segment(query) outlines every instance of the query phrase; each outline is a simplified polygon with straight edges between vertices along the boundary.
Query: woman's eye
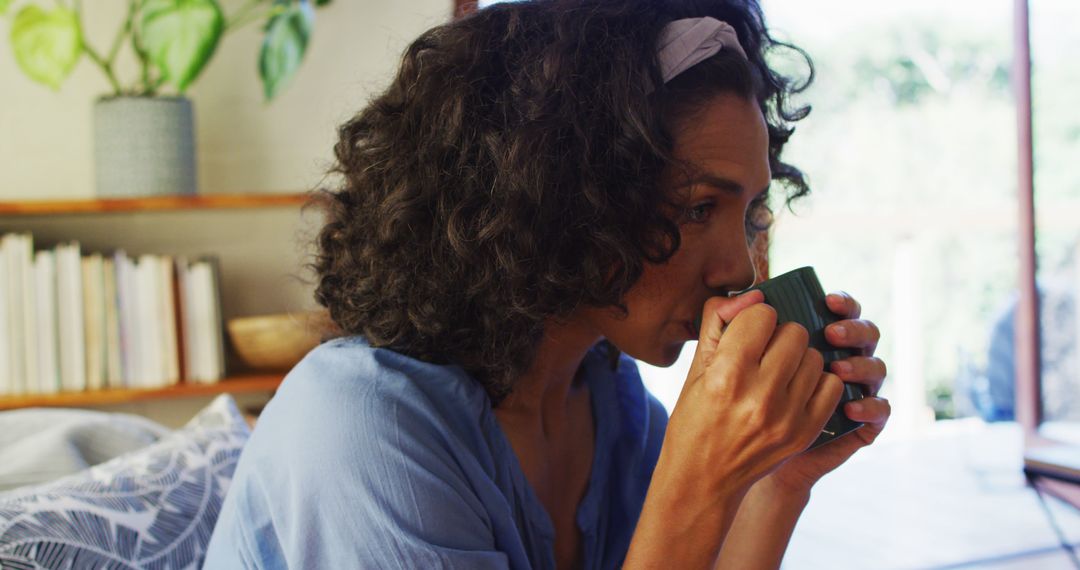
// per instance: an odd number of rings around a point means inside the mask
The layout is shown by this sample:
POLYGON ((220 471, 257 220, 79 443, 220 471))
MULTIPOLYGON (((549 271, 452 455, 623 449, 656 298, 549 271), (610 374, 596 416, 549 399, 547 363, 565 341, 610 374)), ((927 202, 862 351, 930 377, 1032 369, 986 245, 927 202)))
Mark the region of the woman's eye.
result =
POLYGON ((707 220, 710 213, 714 206, 711 202, 705 202, 687 209, 684 215, 684 221, 692 223, 701 223, 707 220))
POLYGON ((771 227, 773 219, 771 207, 769 207, 767 198, 763 196, 752 201, 747 211, 745 223, 748 239, 751 239, 759 233, 766 231, 771 227))

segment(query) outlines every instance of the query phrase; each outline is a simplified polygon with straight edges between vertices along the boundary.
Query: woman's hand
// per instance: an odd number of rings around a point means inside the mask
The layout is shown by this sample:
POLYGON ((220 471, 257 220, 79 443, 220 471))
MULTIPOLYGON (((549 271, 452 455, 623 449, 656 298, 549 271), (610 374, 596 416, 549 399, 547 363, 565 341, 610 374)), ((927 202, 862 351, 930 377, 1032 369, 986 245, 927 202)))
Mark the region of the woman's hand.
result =
POLYGON ((705 304, 699 342, 686 383, 670 418, 660 454, 626 560, 625 568, 647 567, 712 568, 744 498, 757 481, 812 444, 838 403, 844 385, 836 375, 824 372, 821 353, 808 347, 809 334, 802 326, 792 323, 777 326, 775 309, 763 304, 763 293, 755 290, 736 298, 714 297, 705 304))
POLYGON ((828 294, 825 301, 830 310, 845 318, 825 328, 826 340, 835 347, 853 348, 858 355, 831 363, 831 371, 845 382, 862 384, 867 395, 864 399, 846 404, 844 410, 848 418, 866 425, 831 442, 791 458, 768 477, 773 486, 799 495, 808 491, 821 477, 846 461, 859 449, 873 443, 884 427, 891 413, 890 402, 877 396, 886 376, 886 365, 882 360, 873 356, 880 338, 880 332, 874 323, 860 318, 861 305, 847 293, 828 294))
POLYGON ((823 361, 819 352, 808 348, 808 333, 802 326, 792 323, 777 326, 775 309, 764 304, 761 291, 753 291, 734 299, 717 297, 709 300, 704 309, 700 340, 688 377, 670 420, 660 460, 667 465, 678 462, 680 472, 694 474, 696 487, 746 488, 810 445, 834 409, 842 391, 842 384, 836 374, 822 373, 823 361))

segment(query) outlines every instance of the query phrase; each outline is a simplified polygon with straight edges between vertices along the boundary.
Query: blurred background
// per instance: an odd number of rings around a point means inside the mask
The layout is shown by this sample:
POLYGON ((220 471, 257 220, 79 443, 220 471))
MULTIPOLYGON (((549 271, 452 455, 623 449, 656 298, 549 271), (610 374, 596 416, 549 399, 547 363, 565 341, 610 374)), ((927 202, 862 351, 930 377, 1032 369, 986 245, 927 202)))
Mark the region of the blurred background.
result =
MULTIPOLYGON (((1023 477, 1025 431, 1016 421, 1014 334, 1020 276, 1017 98, 1013 91, 1014 2, 1010 0, 863 2, 856 0, 762 0, 773 35, 807 50, 816 67, 815 83, 796 100, 813 106, 810 116, 798 124, 785 158, 808 173, 813 194, 786 207, 774 197, 776 220, 768 249, 771 276, 807 265, 814 266, 826 290, 845 290, 861 301, 864 316, 879 325, 883 336, 877 352, 890 370, 882 394, 893 404, 893 418, 878 441, 819 482, 794 534, 784 568, 934 568, 1079 569, 1074 547, 1080 540, 1080 517, 1069 503, 1037 497, 1023 477)), ((1030 0, 1037 288, 1039 292, 1042 434, 1064 442, 1080 443, 1080 110, 1077 105, 1080 4, 1072 0, 1030 0)), ((672 411, 696 348, 689 342, 674 367, 662 369, 639 363, 646 385, 672 411)), ((777 53, 776 64, 795 72, 805 70, 797 58, 777 53)), ((1080 449, 1073 447, 1060 456, 1078 464, 1080 449)))
MULTIPOLYGON (((883 338, 876 354, 889 364, 889 378, 883 391, 895 407, 887 438, 914 437, 937 420, 977 417, 992 421, 1013 419, 1013 323, 1018 279, 1017 162, 1016 107, 1010 83, 1013 33, 1012 0, 915 1, 883 4, 844 0, 764 0, 764 7, 775 36, 807 50, 816 66, 815 82, 797 101, 811 105, 814 111, 798 125, 785 157, 810 177, 812 194, 787 208, 774 196, 775 223, 770 250, 770 272, 774 276, 805 265, 814 265, 826 290, 846 290, 862 302, 864 315, 880 326, 883 338)), ((1080 53, 1080 4, 1067 0, 1033 0, 1031 7, 1034 107, 1038 282, 1043 302, 1042 353, 1045 420, 1059 425, 1080 422, 1080 338, 1077 334, 1080 226, 1080 115, 1075 96, 1080 77, 1074 54, 1080 53)), ((664 370, 642 365, 651 390, 672 407, 695 345, 688 344, 677 366, 664 370)), ((803 68, 795 57, 780 55, 777 62, 796 73, 803 68)))
MULTIPOLYGON (((25 9, 60 10, 79 3, 32 0, 0 1, 0 149, 0 233, 32 232, 35 250, 78 239, 83 253, 124 251, 130 255, 210 256, 218 260, 222 324, 234 319, 307 314, 316 308, 310 276, 302 266, 310 261, 308 246, 322 219, 315 209, 304 210, 305 192, 325 184, 337 127, 355 113, 392 78, 404 47, 424 30, 450 19, 455 11, 451 0, 369 1, 345 0, 326 3, 301 1, 229 0, 216 3, 228 22, 248 22, 225 30, 199 76, 184 92, 193 107, 194 152, 198 199, 162 203, 135 199, 119 205, 101 201, 95 186, 95 104, 113 90, 104 72, 84 53, 56 89, 31 80, 17 63, 11 38, 16 17, 25 9), (282 51, 294 50, 290 77, 271 100, 266 96, 259 68, 274 6, 308 10, 307 34, 293 34, 282 51)), ((153 398, 118 393, 64 400, 65 405, 145 415, 172 427, 180 426, 210 401, 211 395, 188 389, 153 398)), ((132 4, 126 0, 82 2, 81 28, 84 41, 104 57, 113 44, 132 4)), ((243 405, 262 406, 283 375, 276 369, 264 382, 228 384, 243 405)), ((118 46, 112 70, 126 90, 140 75, 140 66, 126 37, 118 46)), ((47 399, 4 400, 0 385, 0 408, 57 404, 47 399)), ((166 82, 159 95, 175 96, 176 86, 166 82)), ((233 371, 231 365, 226 380, 237 378, 233 371)))
MULTIPOLYGON (((804 48, 815 62, 816 80, 796 101, 814 107, 786 149, 786 158, 809 174, 813 194, 786 207, 774 196, 776 222, 770 240, 770 274, 813 265, 826 289, 849 291, 883 332, 877 353, 890 367, 883 393, 893 404, 893 419, 879 441, 820 482, 795 532, 784 566, 792 569, 979 568, 1008 569, 1079 568, 1074 550, 1080 539, 1080 514, 1065 502, 1035 494, 1023 475, 1024 433, 1016 421, 1014 333, 1021 245, 1018 217, 1017 99, 1013 92, 1014 6, 1013 0, 910 0, 903 2, 761 0, 774 36, 804 48)), ((271 102, 264 97, 257 66, 267 29, 253 25, 229 33, 187 96, 194 102, 199 198, 229 197, 165 207, 144 201, 117 212, 95 197, 92 107, 110 87, 104 76, 84 57, 59 89, 49 89, 24 77, 6 46, 0 47, 0 232, 32 232, 40 247, 78 239, 84 251, 124 248, 131 254, 212 255, 220 261, 221 320, 310 311, 315 307, 302 265, 319 216, 301 211, 303 192, 324 183, 338 126, 388 82, 407 43, 423 31, 477 5, 466 0, 334 0, 314 12, 314 28, 294 76, 271 102), (41 200, 70 201, 55 211, 38 207, 41 200), (235 196, 248 206, 229 206, 235 196)), ((1076 94, 1080 85, 1080 1, 1030 0, 1038 283, 1041 305, 1042 433, 1080 444, 1080 120, 1076 94)), ((228 374, 216 387, 180 385, 157 391, 106 390, 91 394, 0 398, 0 410, 62 405, 144 416, 172 429, 181 426, 219 392, 234 392, 241 406, 256 410, 270 398, 284 371, 256 376, 228 374)), ((645 384, 672 411, 697 345, 689 342, 676 365, 665 369, 639 364, 645 384)), ((126 1, 83 2, 86 39, 104 50, 129 5, 126 1)), ((16 11, 32 0, 0 0, 5 36, 16 11)), ((270 1, 221 1, 231 17, 270 1)), ((777 51, 775 64, 796 73, 806 72, 799 59, 777 51)), ((138 72, 130 54, 117 60, 118 75, 138 72)))

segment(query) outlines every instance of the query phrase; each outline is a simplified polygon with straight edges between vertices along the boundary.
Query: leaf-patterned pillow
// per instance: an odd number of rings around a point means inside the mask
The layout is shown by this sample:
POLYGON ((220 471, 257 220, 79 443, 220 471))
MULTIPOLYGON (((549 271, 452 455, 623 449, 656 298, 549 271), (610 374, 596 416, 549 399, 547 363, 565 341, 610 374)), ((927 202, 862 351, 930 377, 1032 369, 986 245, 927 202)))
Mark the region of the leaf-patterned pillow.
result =
POLYGON ((102 568, 199 569, 242 448, 251 433, 230 395, 220 395, 184 427, 145 448, 50 483, 0 494, 0 569, 64 569, 102 568))

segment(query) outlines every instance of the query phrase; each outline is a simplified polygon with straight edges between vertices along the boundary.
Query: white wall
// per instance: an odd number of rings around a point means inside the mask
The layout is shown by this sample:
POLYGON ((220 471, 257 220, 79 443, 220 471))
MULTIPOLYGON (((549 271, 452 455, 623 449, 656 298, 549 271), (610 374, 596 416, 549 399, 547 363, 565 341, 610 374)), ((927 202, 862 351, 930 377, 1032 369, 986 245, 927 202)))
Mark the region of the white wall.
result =
MULTIPOLYGON (((264 103, 256 65, 261 36, 257 24, 227 35, 189 94, 195 105, 200 193, 297 192, 318 187, 331 161, 337 126, 357 111, 390 80, 405 46, 421 32, 450 18, 453 0, 337 0, 317 11, 315 31, 302 68, 273 103, 264 103)), ((86 249, 124 248, 136 253, 220 254, 223 264, 226 317, 311 308, 311 287, 298 281, 312 235, 321 220, 311 211, 302 220, 296 208, 279 209, 112 214, 97 216, 54 216, 48 219, 0 217, 0 231, 30 230, 41 246, 64 239, 79 239, 86 249)), ((7 42, 10 21, 0 23, 0 200, 91 197, 94 193, 92 102, 110 88, 104 76, 85 56, 58 92, 28 80, 17 67, 7 42)), ((86 37, 102 53, 111 42, 115 25, 122 20, 126 0, 84 1, 86 37)), ((136 69, 128 51, 129 58, 120 60, 119 77, 133 78, 136 69)), ((223 0, 228 15, 241 1, 223 0)))
MULTIPOLYGON (((256 24, 225 36, 212 60, 189 92, 195 106, 200 192, 206 194, 258 191, 298 191, 316 184, 329 162, 337 125, 361 107, 373 92, 385 85, 407 43, 425 29, 447 20, 452 11, 452 0, 337 0, 317 12, 314 34, 305 61, 290 85, 270 104, 263 103, 256 62, 261 34, 256 24)), ((92 105, 94 98, 110 91, 103 74, 84 56, 58 93, 31 81, 18 70, 9 46, 10 16, 0 29, 0 200, 93 196, 92 105)), ((84 1, 86 37, 101 52, 106 52, 128 2, 119 0, 84 1)), ((130 57, 121 61, 120 77, 133 78, 136 70, 130 57)), ((227 15, 236 10, 240 0, 221 0, 227 15)), ((52 7, 52 1, 32 0, 41 7, 52 7)), ((15 9, 26 3, 16 0, 15 9)))
MULTIPOLYGON (((301 70, 273 103, 264 104, 256 65, 261 33, 255 25, 225 36, 213 59, 188 94, 195 105, 200 194, 305 191, 318 185, 331 160, 337 125, 356 112, 389 81, 405 46, 421 32, 450 18, 453 0, 336 0, 317 12, 314 35, 301 70)), ((294 277, 311 277, 302 271, 311 234, 318 226, 318 215, 310 212, 301 218, 298 207, 269 209, 114 214, 90 216, 0 217, 0 231, 30 230, 42 247, 63 239, 79 239, 86 251, 122 247, 134 253, 219 254, 222 263, 225 318, 314 308, 311 286, 294 277)), ((85 56, 58 93, 27 79, 17 67, 8 44, 10 20, 0 22, 0 201, 93 197, 92 103, 110 89, 105 77, 85 56)), ((128 2, 120 0, 83 1, 87 38, 101 52, 106 51, 128 2)), ((149 402, 109 408, 145 414, 170 425, 180 425, 208 400, 187 399, 170 402, 149 402)), ((121 61, 120 77, 134 78, 131 58, 121 61)), ((241 0, 221 0, 227 14, 234 12, 241 0)), ((42 7, 52 7, 52 0, 33 0, 42 7)), ((15 0, 16 9, 27 0, 15 0)), ((249 394, 243 401, 259 399, 249 394)))

